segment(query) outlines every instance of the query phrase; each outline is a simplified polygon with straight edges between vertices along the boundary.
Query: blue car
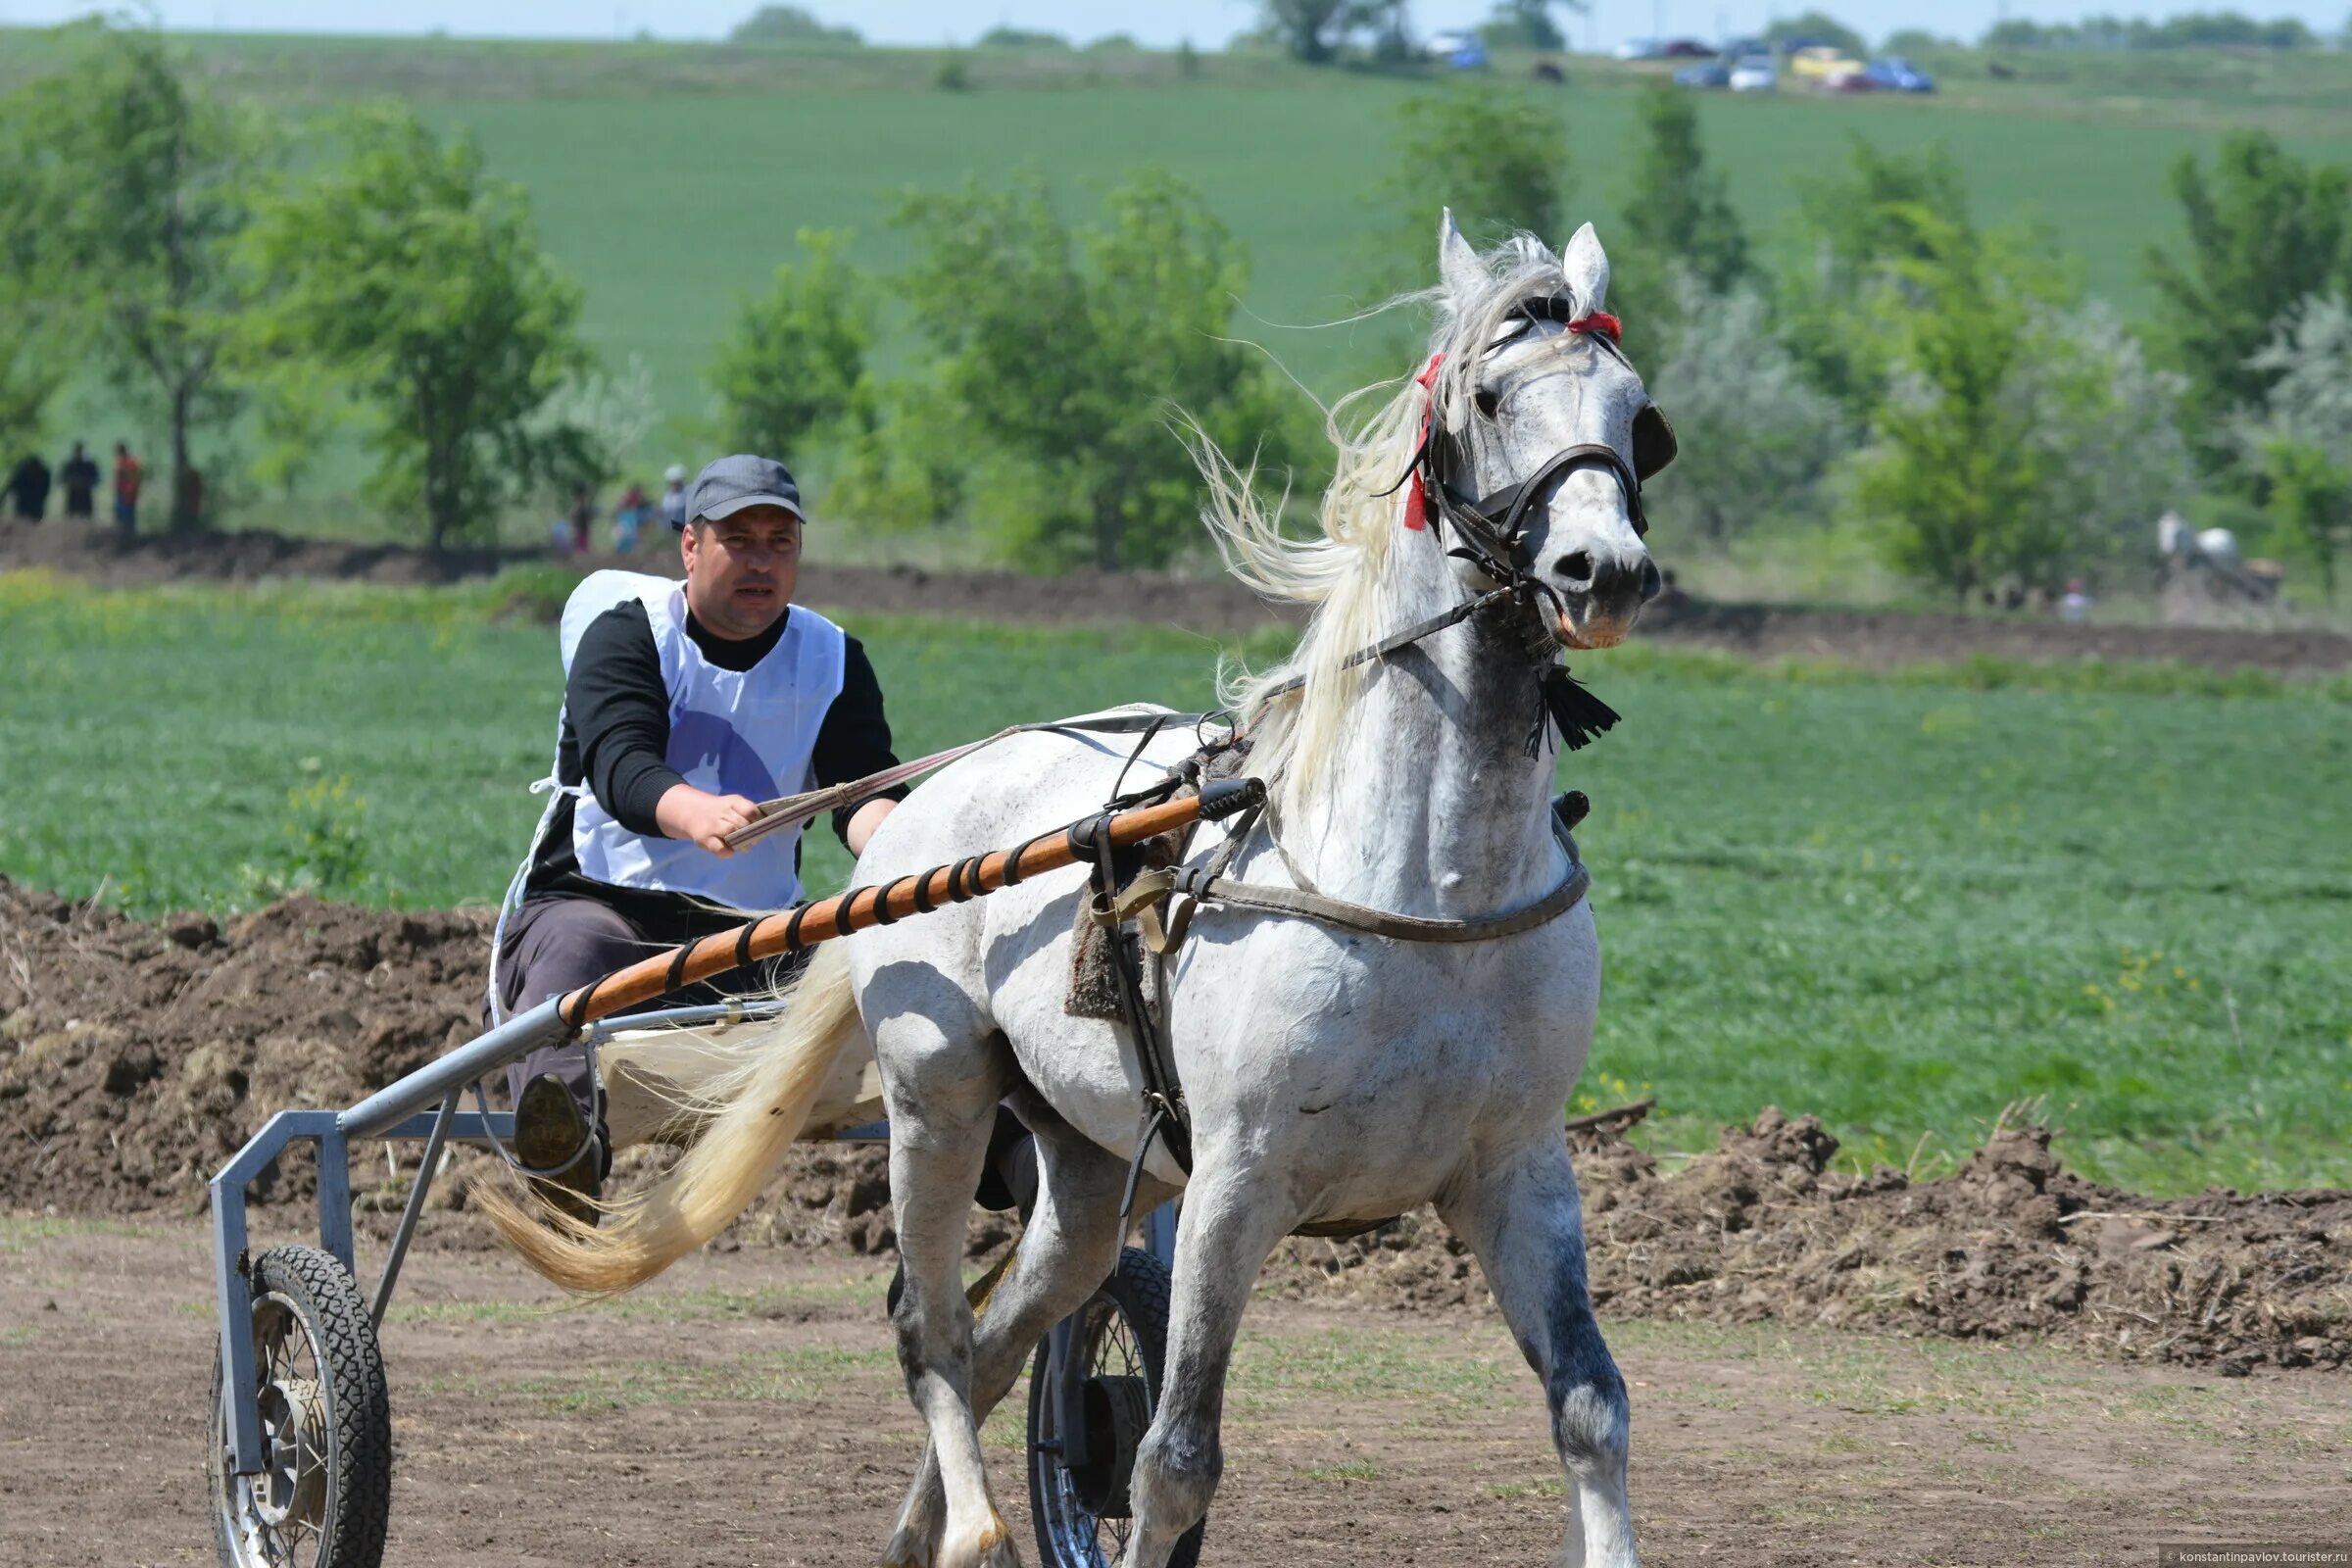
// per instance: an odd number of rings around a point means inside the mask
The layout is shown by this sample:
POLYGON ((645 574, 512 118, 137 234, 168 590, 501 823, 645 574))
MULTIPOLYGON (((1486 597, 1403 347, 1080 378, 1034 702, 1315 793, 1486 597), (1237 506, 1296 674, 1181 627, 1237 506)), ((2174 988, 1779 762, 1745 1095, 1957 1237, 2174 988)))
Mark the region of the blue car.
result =
POLYGON ((1676 70, 1672 79, 1676 85, 1690 88, 1716 89, 1728 87, 1732 67, 1725 62, 1715 59, 1676 70))
POLYGON ((1936 89, 1935 78, 1929 74, 1916 68, 1902 57, 1883 57, 1869 61, 1863 72, 1864 76, 1882 90, 1917 93, 1933 93, 1936 89))

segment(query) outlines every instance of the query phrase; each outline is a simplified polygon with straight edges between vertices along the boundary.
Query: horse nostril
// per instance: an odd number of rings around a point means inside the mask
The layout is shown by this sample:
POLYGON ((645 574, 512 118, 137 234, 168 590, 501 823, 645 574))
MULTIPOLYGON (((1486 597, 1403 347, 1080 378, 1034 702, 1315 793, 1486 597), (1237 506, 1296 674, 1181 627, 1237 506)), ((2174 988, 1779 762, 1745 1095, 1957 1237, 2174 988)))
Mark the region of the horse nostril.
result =
POLYGON ((1640 588, 1642 602, 1646 603, 1656 598, 1662 590, 1662 576, 1654 562, 1645 561, 1642 569, 1640 588))
POLYGON ((1590 587, 1594 575, 1594 563, 1590 551, 1580 550, 1565 556, 1555 566, 1555 571, 1574 587, 1590 587))

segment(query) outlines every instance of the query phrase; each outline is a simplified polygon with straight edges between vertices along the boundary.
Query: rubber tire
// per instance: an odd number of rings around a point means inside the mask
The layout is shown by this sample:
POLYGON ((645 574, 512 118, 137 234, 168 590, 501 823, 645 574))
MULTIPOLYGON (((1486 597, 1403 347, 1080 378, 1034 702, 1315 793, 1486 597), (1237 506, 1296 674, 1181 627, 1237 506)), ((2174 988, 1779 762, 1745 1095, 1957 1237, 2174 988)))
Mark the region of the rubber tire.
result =
MULTIPOLYGON (((255 1299, 273 1294, 286 1298, 312 1346, 327 1390, 328 1494, 316 1568, 380 1568, 387 1535, 392 1473, 392 1438, 386 1376, 371 1314, 355 1279, 332 1254, 312 1247, 282 1247, 266 1251, 251 1264, 250 1285, 255 1299)), ((217 1470, 206 1478, 221 1568, 254 1568, 230 1537, 217 1470)), ((210 1442, 218 1448, 223 1422, 220 1350, 215 1346, 210 1442)))
MULTIPOLYGON (((1131 1247, 1123 1250, 1118 1266, 1096 1296, 1106 1298, 1128 1322, 1140 1351, 1152 1410, 1156 1414, 1164 1373, 1172 1280, 1167 1267, 1150 1251, 1131 1247)), ((1064 1558, 1047 1526, 1047 1480, 1054 1459, 1035 1447, 1036 1437, 1045 1427, 1050 1342, 1041 1342, 1031 1369, 1027 1430, 1031 1440, 1028 1469, 1029 1498, 1041 1568, 1102 1568, 1097 1563, 1064 1558)), ((1206 1528, 1204 1519, 1182 1537, 1169 1557, 1169 1568, 1197 1568, 1206 1528)))

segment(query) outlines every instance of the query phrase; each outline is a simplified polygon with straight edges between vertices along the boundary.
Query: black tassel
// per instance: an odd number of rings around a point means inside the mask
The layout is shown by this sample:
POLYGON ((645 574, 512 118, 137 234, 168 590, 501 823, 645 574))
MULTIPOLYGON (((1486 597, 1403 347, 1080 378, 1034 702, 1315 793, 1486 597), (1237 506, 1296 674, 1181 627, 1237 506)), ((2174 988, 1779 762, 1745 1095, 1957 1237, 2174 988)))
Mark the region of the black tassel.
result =
POLYGON ((1552 725, 1556 727, 1563 743, 1572 751, 1581 749, 1620 721, 1621 715, 1575 679, 1565 665, 1553 665, 1541 677, 1542 700, 1552 725))

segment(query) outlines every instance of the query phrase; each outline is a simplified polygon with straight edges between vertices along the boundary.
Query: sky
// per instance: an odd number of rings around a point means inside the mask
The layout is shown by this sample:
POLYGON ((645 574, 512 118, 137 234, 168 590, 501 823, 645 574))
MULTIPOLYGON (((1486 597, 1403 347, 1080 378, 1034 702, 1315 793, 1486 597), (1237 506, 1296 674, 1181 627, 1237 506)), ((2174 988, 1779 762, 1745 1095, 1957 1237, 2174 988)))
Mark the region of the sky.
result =
MULTIPOLYGON (((323 22, 317 0, 152 0, 152 9, 169 29, 417 34, 438 29, 460 36, 609 37, 646 30, 664 38, 715 38, 758 5, 757 0, 339 0, 323 22)), ((1252 0, 802 0, 804 7, 828 22, 856 26, 872 42, 913 44, 965 43, 999 24, 1057 32, 1082 41, 1119 30, 1162 48, 1186 39, 1211 47, 1250 24, 1258 9, 1252 0)), ((2069 4, 2055 0, 1825 0, 1823 7, 1874 40, 1908 25, 1973 38, 2003 16, 2048 22, 2076 20, 2086 14, 2168 15, 2180 10, 2228 8, 2228 0, 2151 8, 2119 3, 2069 4)), ((1595 0, 1588 19, 1565 18, 1577 46, 1611 47, 1629 37, 1689 34, 1706 37, 1757 31, 1775 16, 1811 8, 1806 0, 1595 0)), ((2239 8, 2265 18, 2291 14, 2325 34, 2344 27, 2348 0, 2238 0, 2239 8)), ((1491 0, 1416 0, 1410 12, 1419 33, 1473 24, 1492 12, 1491 0)), ((92 10, 89 0, 0 0, 0 24, 53 24, 92 10)))

